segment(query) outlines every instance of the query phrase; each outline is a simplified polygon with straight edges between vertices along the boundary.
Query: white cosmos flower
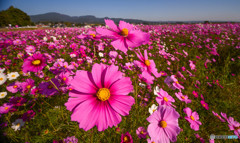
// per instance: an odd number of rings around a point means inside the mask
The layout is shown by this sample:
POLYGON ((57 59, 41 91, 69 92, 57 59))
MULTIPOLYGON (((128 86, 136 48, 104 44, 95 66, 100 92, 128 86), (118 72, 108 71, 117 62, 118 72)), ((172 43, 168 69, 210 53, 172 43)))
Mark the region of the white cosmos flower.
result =
POLYGON ((15 122, 12 123, 12 127, 10 128, 13 128, 15 131, 20 130, 21 127, 24 126, 25 122, 21 119, 16 119, 15 122))
POLYGON ((160 92, 160 90, 158 86, 156 86, 154 90, 154 95, 158 95, 157 96, 159 95, 156 93, 160 92))
POLYGON ((46 41, 48 40, 47 37, 44 37, 43 40, 46 41))
POLYGON ((104 57, 103 53, 101 52, 99 52, 99 57, 104 57))
POLYGON ((157 107, 154 103, 149 109, 149 113, 151 114, 155 111, 157 110, 158 106, 157 107))
POLYGON ((1 69, 0 68, 0 73, 3 73, 5 70, 5 68, 1 69))
POLYGON ((5 98, 7 94, 7 92, 0 92, 0 99, 5 98))
POLYGON ((6 82, 7 78, 7 77, 4 73, 0 73, 0 85, 4 84, 6 82))
POLYGON ((147 86, 146 85, 142 83, 139 83, 139 86, 143 88, 147 86))
POLYGON ((18 76, 19 78, 19 76, 18 72, 12 72, 8 74, 7 73, 7 78, 10 80, 17 79, 18 76))

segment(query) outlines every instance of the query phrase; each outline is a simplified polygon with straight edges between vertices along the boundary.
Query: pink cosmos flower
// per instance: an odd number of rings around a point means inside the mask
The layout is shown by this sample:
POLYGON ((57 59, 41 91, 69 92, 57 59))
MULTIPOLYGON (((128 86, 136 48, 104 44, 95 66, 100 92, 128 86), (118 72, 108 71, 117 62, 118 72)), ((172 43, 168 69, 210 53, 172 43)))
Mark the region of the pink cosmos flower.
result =
POLYGON ((225 121, 222 117, 217 114, 219 113, 217 113, 213 111, 212 110, 213 115, 217 117, 217 118, 223 122, 225 122, 225 121))
POLYGON ((186 95, 184 95, 180 92, 176 93, 175 94, 180 101, 184 101, 186 104, 191 103, 191 100, 187 98, 189 97, 186 95))
POLYGON ((196 68, 195 63, 194 65, 193 61, 189 60, 190 64, 189 65, 191 69, 191 70, 195 70, 196 68))
POLYGON ((236 121, 235 122, 233 117, 229 117, 228 121, 229 125, 228 125, 231 131, 232 130, 233 130, 235 135, 237 135, 239 138, 240 140, 240 123, 236 121))
POLYGON ((139 50, 139 54, 137 53, 136 52, 137 57, 141 60, 139 61, 134 61, 135 64, 139 66, 137 67, 143 68, 143 71, 146 71, 151 75, 152 72, 154 76, 155 75, 157 78, 161 76, 157 71, 157 69, 154 61, 153 60, 149 60, 148 57, 148 55, 147 50, 144 50, 144 56, 142 55, 140 51, 139 50))
POLYGON ((127 131, 126 133, 121 135, 121 143, 133 143, 133 140, 131 136, 127 131))
POLYGON ((145 128, 143 127, 139 127, 136 131, 136 133, 140 139, 145 139, 148 133, 147 132, 145 128))
POLYGON ((46 59, 42 54, 38 53, 39 54, 33 54, 30 58, 29 56, 26 60, 25 58, 23 65, 22 66, 23 69, 21 70, 26 73, 30 71, 31 72, 36 72, 40 71, 47 65, 46 63, 46 59))
POLYGON ((26 79, 26 81, 21 84, 23 91, 24 92, 26 93, 27 92, 31 90, 31 89, 34 85, 34 80, 32 79, 26 79))
POLYGON ((196 111, 192 112, 192 110, 188 107, 183 109, 183 111, 188 115, 184 118, 190 123, 190 126, 193 130, 198 131, 199 129, 199 125, 203 124, 199 121, 197 120, 199 120, 199 116, 197 112, 196 111))
POLYGON ((4 114, 8 113, 13 106, 11 106, 13 105, 9 103, 5 103, 1 106, 0 107, 0 114, 4 114))
POLYGON ((194 91, 192 93, 197 99, 198 95, 198 92, 194 91))
POLYGON ((17 81, 17 82, 12 83, 7 86, 6 88, 9 92, 14 93, 15 93, 21 90, 22 88, 22 83, 17 81))
POLYGON ((115 126, 121 122, 121 115, 125 116, 129 114, 131 107, 135 102, 134 98, 130 96, 127 96, 133 89, 132 83, 129 77, 123 77, 123 73, 118 71, 118 67, 113 65, 109 66, 102 64, 94 64, 92 68, 92 72, 81 70, 76 71, 76 75, 71 82, 71 87, 73 87, 69 94, 70 97, 65 105, 69 111, 72 111, 71 120, 79 122, 79 127, 84 129, 86 131, 92 128, 96 125, 99 131, 103 131, 109 127, 115 126))
POLYGON ((173 102, 175 102, 174 98, 173 98, 165 91, 161 88, 158 93, 158 91, 154 92, 157 94, 156 100, 158 103, 160 105, 173 106, 172 103, 173 102))
POLYGON ((143 71, 145 72, 141 72, 143 73, 139 76, 141 80, 149 84, 153 84, 154 77, 150 75, 147 71, 143 71))
POLYGON ((180 116, 177 111, 173 108, 168 106, 164 107, 165 106, 159 106, 159 108, 151 115, 147 118, 147 121, 151 123, 150 124, 147 129, 148 133, 152 140, 156 141, 160 143, 169 143, 170 141, 173 142, 177 141, 177 136, 180 132, 180 129, 178 123, 178 119, 180 116))
POLYGON ((120 21, 118 26, 111 20, 105 20, 106 25, 112 29, 109 29, 111 30, 98 27, 96 30, 100 35, 109 37, 114 39, 115 40, 111 42, 111 44, 116 50, 120 50, 125 53, 126 53, 130 46, 132 48, 137 47, 141 45, 145 42, 148 42, 149 40, 150 35, 139 30, 135 29, 133 25, 125 22, 124 21, 120 21))
POLYGON ((27 46, 25 50, 26 50, 27 53, 34 53, 36 48, 34 46, 30 45, 31 46, 27 46))
POLYGON ((207 103, 203 100, 200 101, 200 102, 205 109, 208 110, 209 110, 209 107, 207 103))

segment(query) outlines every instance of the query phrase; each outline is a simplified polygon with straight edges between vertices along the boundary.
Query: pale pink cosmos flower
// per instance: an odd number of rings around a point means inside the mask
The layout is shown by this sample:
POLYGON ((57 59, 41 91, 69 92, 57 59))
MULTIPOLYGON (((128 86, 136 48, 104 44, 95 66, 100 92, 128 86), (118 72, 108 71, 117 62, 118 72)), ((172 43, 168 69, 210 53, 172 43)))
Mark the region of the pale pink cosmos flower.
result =
POLYGON ((132 83, 129 77, 124 77, 122 72, 118 71, 118 67, 113 65, 109 66, 103 64, 99 64, 95 63, 92 68, 92 72, 82 70, 78 70, 72 80, 70 85, 73 89, 69 93, 69 98, 66 104, 67 110, 72 111, 71 120, 79 122, 79 128, 82 128, 86 131, 92 128, 96 125, 99 131, 103 131, 109 127, 115 126, 121 122, 121 117, 120 115, 124 116, 128 115, 132 105, 136 102, 133 97, 128 95, 133 89, 132 83))
POLYGON ((160 92, 155 92, 157 96, 156 99, 156 100, 158 103, 160 105, 173 106, 172 103, 173 102, 175 102, 174 98, 173 98, 165 91, 161 88, 159 91, 160 92))
POLYGON ((34 53, 36 48, 34 46, 30 45, 31 46, 27 46, 25 50, 26 50, 27 53, 34 53))
POLYGON ((190 126, 193 130, 198 131, 199 129, 199 125, 203 125, 202 124, 199 120, 198 122, 199 119, 199 116, 197 112, 196 111, 192 112, 192 110, 188 107, 183 109, 183 111, 188 115, 184 118, 190 123, 190 126))
POLYGON ((137 29, 135 29, 133 25, 126 22, 122 21, 119 22, 119 26, 116 25, 113 20, 105 20, 106 25, 111 28, 109 29, 107 29, 98 27, 96 30, 100 35, 115 39, 111 43, 111 44, 116 50, 120 50, 125 53, 128 51, 129 47, 133 48, 136 47, 137 47, 149 41, 149 39, 150 35, 141 31, 137 29))
POLYGON ((233 117, 229 117, 228 120, 229 125, 228 125, 231 131, 232 130, 233 130, 235 135, 237 135, 240 140, 240 123, 236 121, 235 122, 233 117))
POLYGON ((189 65, 191 69, 191 70, 195 70, 196 68, 195 63, 194 65, 193 61, 189 60, 190 64, 189 65))
POLYGON ((177 136, 180 132, 180 128, 178 124, 178 119, 180 116, 177 111, 173 108, 168 106, 159 106, 158 110, 156 111, 146 119, 148 120, 146 121, 150 122, 150 125, 149 125, 147 130, 150 137, 150 138, 158 143, 165 143, 176 142, 177 140, 177 136))
POLYGON ((184 95, 180 92, 176 93, 175 94, 180 101, 184 101, 186 104, 191 103, 191 100, 187 98, 189 97, 186 95, 184 95))
POLYGON ((222 121, 220 122, 225 122, 225 121, 222 117, 218 115, 219 114, 213 111, 212 112, 214 116, 215 116, 220 120, 222 121))

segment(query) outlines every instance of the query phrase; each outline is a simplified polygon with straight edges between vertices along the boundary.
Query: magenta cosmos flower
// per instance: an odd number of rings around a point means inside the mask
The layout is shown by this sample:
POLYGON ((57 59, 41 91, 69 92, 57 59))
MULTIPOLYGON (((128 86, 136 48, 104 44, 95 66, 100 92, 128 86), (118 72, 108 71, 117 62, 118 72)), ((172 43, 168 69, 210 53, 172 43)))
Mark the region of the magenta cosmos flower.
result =
POLYGON ((129 77, 123 77, 123 75, 119 70, 118 72, 118 67, 113 65, 109 66, 102 64, 94 64, 92 68, 92 72, 82 70, 78 70, 70 85, 73 87, 69 94, 70 97, 65 105, 69 111, 72 111, 71 120, 79 122, 79 127, 84 129, 86 131, 92 128, 96 125, 99 131, 103 131, 109 127, 115 126, 120 123, 121 119, 121 115, 125 116, 129 114, 131 107, 135 102, 134 98, 130 96, 127 96, 133 89, 132 83, 129 77))
POLYGON ((137 47, 149 41, 149 34, 148 34, 136 29, 132 24, 127 23, 123 21, 120 21, 118 26, 111 20, 105 20, 106 25, 112 29, 109 29, 111 30, 98 27, 96 30, 100 35, 112 38, 115 40, 111 42, 111 44, 116 50, 120 50, 126 53, 130 46, 132 48, 137 47))
POLYGON ((137 53, 136 52, 137 57, 141 60, 139 61, 135 61, 133 62, 141 68, 143 68, 143 71, 147 71, 150 75, 152 72, 154 76, 159 77, 162 75, 158 73, 157 70, 155 63, 153 60, 149 60, 148 57, 148 55, 147 50, 144 50, 144 56, 142 55, 140 51, 139 50, 139 54, 137 53))
POLYGON ((147 121, 151 123, 150 124, 147 129, 148 133, 152 140, 163 143, 169 143, 170 141, 173 142, 177 141, 177 136, 180 132, 180 129, 178 123, 178 119, 180 116, 176 110, 174 108, 166 106, 159 106, 158 110, 156 111, 151 115, 147 118, 147 121))
POLYGON ((126 133, 121 135, 121 143, 133 143, 133 140, 131 136, 127 131, 126 133))
POLYGON ((34 54, 30 57, 29 57, 26 59, 24 61, 22 68, 23 68, 22 71, 26 73, 30 71, 31 72, 36 72, 40 71, 47 65, 46 63, 46 59, 42 54, 38 53, 39 54, 34 54))
POLYGON ((147 132, 145 128, 143 127, 139 127, 136 131, 136 133, 141 140, 142 138, 145 139, 148 133, 147 132))
POLYGON ((203 124, 199 121, 198 122, 199 118, 199 116, 197 112, 195 111, 196 112, 192 112, 192 110, 188 107, 183 109, 183 111, 188 115, 184 118, 190 123, 190 126, 193 130, 198 131, 199 129, 199 125, 203 124))

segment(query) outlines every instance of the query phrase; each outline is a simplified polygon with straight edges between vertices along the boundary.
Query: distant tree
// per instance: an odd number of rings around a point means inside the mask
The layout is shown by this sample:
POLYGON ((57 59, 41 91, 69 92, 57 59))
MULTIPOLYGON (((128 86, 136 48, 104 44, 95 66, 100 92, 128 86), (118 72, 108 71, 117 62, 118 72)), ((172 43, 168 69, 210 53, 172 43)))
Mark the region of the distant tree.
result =
POLYGON ((21 26, 32 25, 33 23, 31 21, 29 16, 24 12, 17 8, 15 8, 12 6, 10 6, 7 10, 3 11, 0 12, 0 25, 1 27, 8 26, 10 23, 12 26, 16 25, 21 26))

